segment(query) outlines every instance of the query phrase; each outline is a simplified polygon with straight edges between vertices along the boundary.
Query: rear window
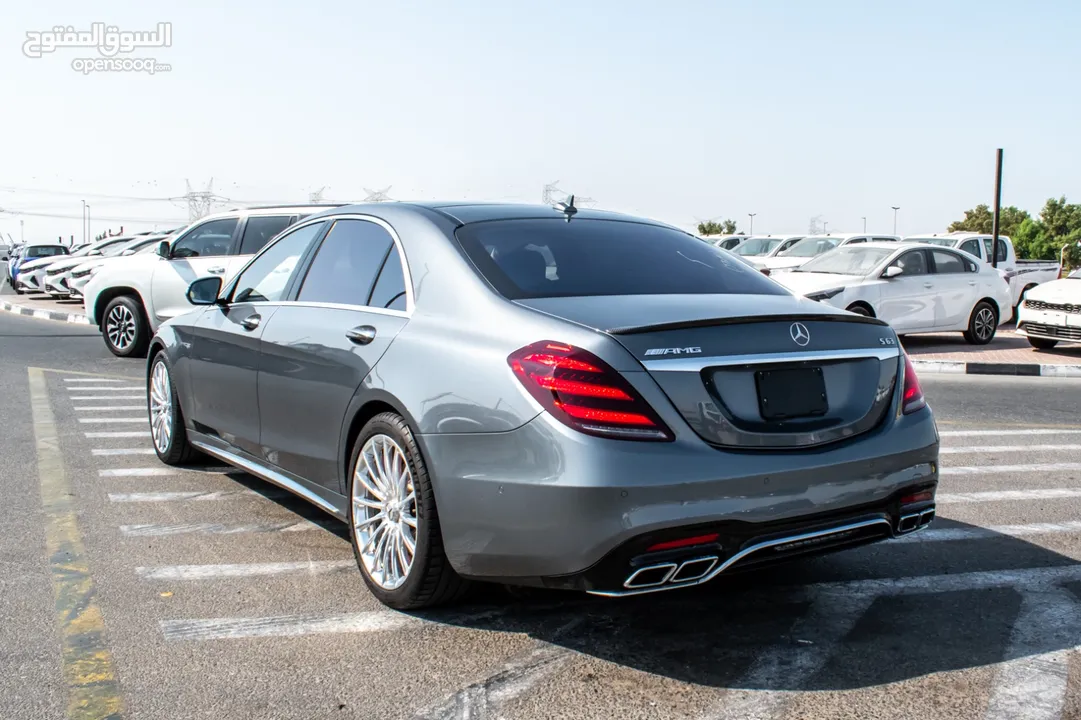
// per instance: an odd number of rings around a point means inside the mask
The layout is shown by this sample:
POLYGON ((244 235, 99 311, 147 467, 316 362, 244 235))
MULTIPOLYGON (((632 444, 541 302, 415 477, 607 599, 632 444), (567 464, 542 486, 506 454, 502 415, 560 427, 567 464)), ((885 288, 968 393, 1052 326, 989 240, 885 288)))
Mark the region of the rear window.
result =
POLYGON ((456 232, 457 239, 482 276, 503 295, 511 299, 558 297, 629 295, 718 294, 786 295, 787 291, 731 255, 676 230, 646 224, 608 220, 575 219, 570 222, 560 219, 488 221, 467 225, 456 232))
POLYGON ((58 246, 41 246, 37 247, 29 247, 26 253, 26 258, 41 258, 67 254, 67 248, 58 246))

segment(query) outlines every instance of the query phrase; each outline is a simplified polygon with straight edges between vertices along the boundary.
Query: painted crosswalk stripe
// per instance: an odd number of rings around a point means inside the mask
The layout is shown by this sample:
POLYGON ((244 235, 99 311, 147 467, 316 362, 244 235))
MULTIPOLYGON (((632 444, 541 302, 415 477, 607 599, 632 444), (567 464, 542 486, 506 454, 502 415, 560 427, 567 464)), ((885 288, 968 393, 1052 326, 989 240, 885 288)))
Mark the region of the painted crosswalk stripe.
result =
POLYGON ((152 448, 118 448, 114 449, 91 449, 92 456, 115 456, 138 455, 154 455, 156 451, 152 448))
POLYGON ((111 406, 105 405, 90 405, 84 406, 76 405, 72 407, 76 411, 137 411, 147 411, 147 406, 143 405, 115 405, 111 406))
POLYGON ((1077 533, 1081 532, 1081 521, 1067 521, 1058 523, 1041 523, 1010 525, 1002 525, 986 527, 966 527, 930 528, 898 538, 893 542, 924 542, 992 539, 999 537, 1021 537, 1050 534, 1077 533))
POLYGON ((153 467, 149 468, 115 468, 98 470, 98 476, 104 478, 127 477, 146 477, 169 476, 194 473, 203 474, 221 474, 231 472, 239 472, 230 467, 181 468, 177 467, 153 467))
POLYGON ((1060 429, 1050 428, 1022 428, 1018 429, 1002 428, 989 428, 987 429, 965 430, 939 430, 940 437, 975 437, 989 435, 1011 436, 1016 435, 1074 435, 1081 434, 1081 429, 1075 428, 1064 428, 1060 429))
POLYGON ((1049 489, 1015 490, 1003 491, 987 491, 964 493, 937 493, 935 499, 937 503, 944 504, 950 504, 1013 501, 1047 500, 1058 499, 1081 498, 1081 488, 1051 488, 1049 489))
POLYGON ((198 502, 219 500, 231 497, 263 497, 269 499, 288 498, 291 494, 286 491, 268 488, 262 492, 251 490, 236 490, 203 492, 199 491, 173 491, 134 493, 109 493, 108 498, 112 503, 173 502, 194 501, 198 502))
POLYGON ((132 418, 128 417, 122 418, 79 418, 78 421, 82 424, 110 423, 114 424, 125 423, 140 423, 145 424, 148 422, 147 417, 132 418))
POLYGON ((81 386, 69 388, 69 392, 120 392, 145 391, 145 388, 137 385, 133 386, 81 386))
POLYGON ((139 431, 117 431, 87 432, 83 435, 89 439, 125 438, 142 438, 151 437, 150 430, 141 430, 139 431))
POLYGON ((122 395, 97 395, 75 396, 71 396, 71 400, 75 401, 96 400, 96 401, 105 400, 113 401, 118 400, 125 400, 146 399, 145 394, 126 394, 122 395))
POLYGON ((227 525, 215 523, 165 524, 141 524, 120 526, 121 535, 136 537, 167 536, 191 534, 208 535, 220 535, 283 532, 297 532, 324 529, 321 525, 308 521, 289 521, 276 523, 255 523, 243 525, 227 525))
POLYGON ((237 564, 195 565, 152 567, 137 567, 136 572, 139 577, 148 580, 165 580, 170 581, 254 577, 288 574, 320 575, 355 569, 357 565, 355 559, 341 560, 285 562, 237 564))
POLYGON ((126 380, 103 378, 98 378, 94 377, 90 378, 73 378, 65 377, 64 381, 68 383, 116 383, 131 382, 126 380))
POLYGON ((1015 474, 1025 473, 1075 472, 1081 470, 1081 463, 1071 462, 1061 463, 1041 463, 1010 465, 959 466, 955 467, 944 466, 940 468, 940 476, 955 475, 1015 474))
POLYGON ((1004 663, 997 666, 997 676, 991 686, 991 695, 985 715, 985 720, 1057 720, 1062 716, 1067 690, 1069 652, 1081 634, 1081 607, 1074 596, 1062 588, 1021 589, 1022 601, 1020 612, 1014 623, 1004 663))
POLYGON ((1070 445, 1026 445, 1004 446, 940 447, 939 454, 981 454, 1023 452, 1031 451, 1038 452, 1081 451, 1081 445, 1074 444, 1070 445))
POLYGON ((282 637, 334 633, 365 633, 395 630, 422 621, 411 616, 390 611, 371 611, 334 615, 293 615, 257 618, 226 618, 161 621, 161 628, 166 640, 195 640, 199 641, 259 637, 282 637))

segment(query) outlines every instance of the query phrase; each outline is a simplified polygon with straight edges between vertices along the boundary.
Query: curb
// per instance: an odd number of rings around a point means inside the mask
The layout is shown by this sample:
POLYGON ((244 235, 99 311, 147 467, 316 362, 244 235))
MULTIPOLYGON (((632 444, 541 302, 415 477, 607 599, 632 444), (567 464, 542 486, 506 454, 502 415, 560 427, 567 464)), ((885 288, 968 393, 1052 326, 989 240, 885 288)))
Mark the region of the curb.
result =
POLYGON ((993 375, 1040 377, 1068 377, 1081 378, 1081 365, 1077 364, 996 363, 988 363, 953 361, 919 360, 912 358, 911 362, 915 370, 921 374, 948 374, 993 375))
POLYGON ((92 324, 84 314, 78 313, 67 313, 56 311, 40 309, 36 309, 0 300, 0 310, 6 311, 16 314, 38 318, 75 324, 88 325, 92 324))

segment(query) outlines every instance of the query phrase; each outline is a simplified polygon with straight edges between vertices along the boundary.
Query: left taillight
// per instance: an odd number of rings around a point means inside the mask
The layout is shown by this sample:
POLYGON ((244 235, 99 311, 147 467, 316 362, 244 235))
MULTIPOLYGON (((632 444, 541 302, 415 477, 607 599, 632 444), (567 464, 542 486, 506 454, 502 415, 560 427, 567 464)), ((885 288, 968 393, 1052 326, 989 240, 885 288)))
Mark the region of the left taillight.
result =
POLYGON ((926 401, 920 384, 914 368, 910 359, 907 353, 903 353, 904 359, 904 379, 902 403, 902 414, 909 414, 918 411, 926 406, 926 401))
POLYGON ((577 347, 552 341, 542 341, 519 349, 508 357, 508 364, 528 392, 554 417, 575 430, 592 435, 618 439, 648 441, 671 441, 675 436, 644 399, 621 375, 592 353, 577 347))

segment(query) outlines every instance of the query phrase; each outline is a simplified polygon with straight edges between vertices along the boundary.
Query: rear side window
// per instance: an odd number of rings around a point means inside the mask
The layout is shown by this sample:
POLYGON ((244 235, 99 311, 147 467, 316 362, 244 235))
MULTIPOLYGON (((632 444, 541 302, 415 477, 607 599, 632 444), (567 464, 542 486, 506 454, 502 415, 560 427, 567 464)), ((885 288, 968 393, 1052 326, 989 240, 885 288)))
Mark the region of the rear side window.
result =
POLYGON ((367 305, 373 284, 393 244, 390 234, 378 224, 361 220, 340 220, 335 222, 320 246, 307 273, 297 299, 304 302, 317 302, 363 306, 367 305))
POLYGON ((260 250, 275 236, 291 224, 292 216, 256 216, 247 218, 239 254, 244 255, 255 254, 260 250))
POLYGON ((370 307, 406 311, 406 294, 404 276, 400 257, 396 247, 392 246, 374 287, 368 304, 370 307))
MULTIPOLYGON (((1000 236, 997 257, 997 262, 1005 262, 1007 258, 1006 242, 1000 236)), ((985 257, 989 258, 992 256, 993 244, 993 239, 989 238, 983 239, 986 251, 985 257)))
POLYGON ((691 294, 736 294, 787 295, 787 291, 731 255, 676 230, 647 224, 607 220, 534 219, 489 221, 463 226, 455 236, 482 276, 504 296, 510 299, 587 296, 691 294))
POLYGON ((962 273, 966 272, 965 263, 960 256, 946 251, 934 250, 932 253, 934 260, 935 272, 938 274, 947 274, 962 273))

